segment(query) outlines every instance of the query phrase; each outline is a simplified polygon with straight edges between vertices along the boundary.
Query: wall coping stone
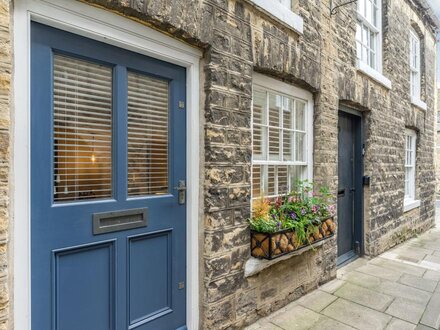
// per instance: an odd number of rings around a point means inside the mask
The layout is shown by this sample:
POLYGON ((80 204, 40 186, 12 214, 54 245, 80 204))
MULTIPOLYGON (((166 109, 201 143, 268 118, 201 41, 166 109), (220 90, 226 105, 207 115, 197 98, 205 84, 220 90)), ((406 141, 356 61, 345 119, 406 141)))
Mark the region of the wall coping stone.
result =
POLYGON ((322 246, 327 240, 323 240, 296 251, 294 251, 281 257, 271 260, 261 259, 250 257, 247 261, 245 265, 245 277, 249 277, 257 274, 267 268, 277 263, 291 258, 297 256, 301 255, 306 252, 310 250, 315 249, 322 246))

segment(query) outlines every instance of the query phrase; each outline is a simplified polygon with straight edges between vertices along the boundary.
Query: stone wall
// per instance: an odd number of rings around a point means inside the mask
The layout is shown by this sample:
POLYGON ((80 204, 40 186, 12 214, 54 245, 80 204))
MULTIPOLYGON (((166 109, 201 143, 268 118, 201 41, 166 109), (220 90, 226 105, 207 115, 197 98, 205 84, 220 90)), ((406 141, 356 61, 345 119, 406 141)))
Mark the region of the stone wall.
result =
MULTIPOLYGON (((204 169, 201 180, 203 225, 200 255, 201 278, 201 329, 240 328, 275 310, 336 276, 336 238, 328 240, 321 248, 276 264, 249 278, 244 277, 244 266, 250 256, 247 220, 250 211, 251 127, 252 71, 257 71, 299 86, 314 93, 314 182, 329 185, 334 193, 337 188, 338 110, 342 104, 363 112, 366 134, 365 174, 371 176, 371 186, 365 190, 365 253, 373 256, 433 225, 435 179, 434 168, 434 67, 435 41, 433 33, 425 25, 427 21, 414 12, 413 1, 384 0, 384 74, 394 83, 391 91, 356 70, 355 32, 356 28, 355 4, 347 5, 330 18, 329 0, 295 0, 295 11, 304 18, 304 34, 300 35, 259 10, 246 0, 177 0, 159 1, 137 0, 90 0, 85 2, 116 12, 203 49, 203 129, 201 161, 204 169), (423 82, 424 100, 428 105, 428 112, 422 112, 411 105, 409 94, 408 32, 411 24, 416 24, 423 35, 425 72, 423 82), (403 214, 404 180, 404 127, 418 129, 417 181, 421 207, 408 214, 403 214)), ((5 44, 0 53, 0 88, 3 92, 0 101, 0 144, 6 146, 1 149, 0 219, 7 219, 9 158, 9 77, 10 71, 8 2, 2 2, 1 19, 0 42, 5 44)), ((0 281, 0 308, 7 305, 7 293, 3 294, 0 281)), ((0 244, 0 263, 6 250, 4 239, 0 244)), ((0 233, 7 231, 7 225, 1 225, 0 233)))
POLYGON ((11 137, 11 113, 10 109, 11 103, 11 74, 12 68, 10 23, 11 25, 10 12, 10 2, 6 0, 0 1, 0 329, 4 330, 8 328, 9 308, 9 290, 11 277, 8 275, 12 266, 9 259, 8 232, 10 218, 9 214, 10 194, 11 152, 10 154, 11 137))
POLYGON ((440 200, 440 120, 439 122, 440 114, 440 88, 438 88, 436 93, 437 97, 437 111, 436 132, 435 144, 436 156, 436 161, 435 159, 436 167, 436 201, 440 200))
POLYGON ((384 0, 384 74, 394 83, 391 91, 356 71, 355 27, 355 4, 345 6, 334 16, 329 16, 329 1, 298 1, 294 8, 304 19, 304 32, 301 36, 263 13, 246 1, 222 0, 186 1, 112 1, 94 0, 93 3, 108 7, 146 23, 204 49, 204 91, 206 98, 204 109, 204 176, 202 180, 204 224, 201 257, 203 280, 201 285, 202 297, 201 321, 203 329, 239 328, 277 309, 335 276, 337 248, 335 239, 330 240, 322 248, 277 264, 250 278, 244 278, 244 265, 249 256, 249 239, 246 219, 249 215, 250 203, 251 125, 252 71, 257 71, 300 86, 315 94, 314 143, 314 181, 330 186, 334 192, 337 188, 337 132, 338 109, 342 103, 363 111, 366 131, 365 174, 372 176, 372 182, 366 193, 365 228, 365 253, 371 255, 376 255, 414 234, 430 227, 433 222, 434 173, 433 168, 433 136, 434 36, 408 2, 399 0, 384 0), (411 106, 409 93, 408 32, 411 24, 416 24, 423 35, 425 66, 423 96, 429 108, 426 113, 411 106), (419 136, 417 166, 418 195, 422 201, 421 207, 407 215, 403 214, 404 180, 404 127, 417 128, 419 136))

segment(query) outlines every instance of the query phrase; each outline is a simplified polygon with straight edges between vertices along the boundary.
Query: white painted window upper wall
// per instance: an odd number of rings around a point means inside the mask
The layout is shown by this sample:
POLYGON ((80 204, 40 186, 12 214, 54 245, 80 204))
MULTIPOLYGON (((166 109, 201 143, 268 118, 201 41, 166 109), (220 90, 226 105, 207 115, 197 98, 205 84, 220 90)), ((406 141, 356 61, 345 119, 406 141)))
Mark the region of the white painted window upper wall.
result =
POLYGON ((410 76, 411 96, 415 99, 420 99, 421 81, 421 53, 420 40, 415 30, 411 28, 410 33, 410 76))
POLYGON ((382 35, 381 10, 381 0, 357 0, 357 23, 356 38, 357 54, 358 60, 364 63, 376 71, 381 72, 382 70, 382 35))
POLYGON ((253 130, 252 193, 253 198, 282 196, 292 190, 297 180, 311 179, 312 157, 311 153, 312 143, 312 120, 313 102, 310 94, 295 87, 270 78, 258 75, 259 80, 254 77, 253 98, 253 112, 252 116, 253 130))
POLYGON ((415 188, 416 166, 416 143, 417 135, 415 131, 407 129, 405 132, 405 204, 409 204, 415 200, 415 188))

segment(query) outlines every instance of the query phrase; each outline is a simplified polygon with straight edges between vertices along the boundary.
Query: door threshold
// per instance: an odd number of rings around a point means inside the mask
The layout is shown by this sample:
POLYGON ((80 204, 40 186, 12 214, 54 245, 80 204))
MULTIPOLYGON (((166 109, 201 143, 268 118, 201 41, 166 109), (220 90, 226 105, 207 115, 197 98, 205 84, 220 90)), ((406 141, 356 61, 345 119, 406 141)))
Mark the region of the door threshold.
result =
POLYGON ((359 258, 359 255, 353 250, 350 251, 342 255, 337 257, 337 261, 336 264, 337 268, 340 268, 352 262, 358 258, 359 258))

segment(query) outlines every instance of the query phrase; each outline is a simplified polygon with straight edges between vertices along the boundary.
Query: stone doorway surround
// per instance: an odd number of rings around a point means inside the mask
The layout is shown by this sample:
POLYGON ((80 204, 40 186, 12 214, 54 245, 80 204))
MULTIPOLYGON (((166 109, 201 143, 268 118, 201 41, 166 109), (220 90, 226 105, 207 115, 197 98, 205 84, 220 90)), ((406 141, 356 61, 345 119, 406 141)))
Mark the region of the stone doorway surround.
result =
POLYGON ((398 330, 413 329, 440 329, 440 231, 438 227, 422 235, 396 247, 374 259, 361 258, 338 270, 337 279, 329 282, 313 292, 288 305, 275 313, 246 328, 248 330, 257 330, 330 329, 342 330, 347 329, 394 329, 398 330))

